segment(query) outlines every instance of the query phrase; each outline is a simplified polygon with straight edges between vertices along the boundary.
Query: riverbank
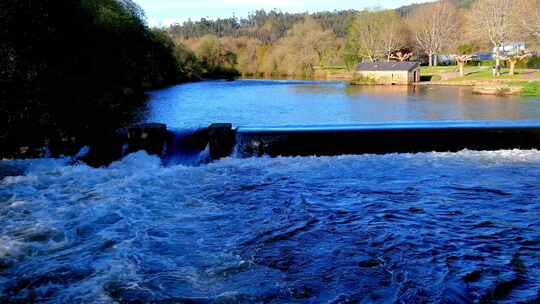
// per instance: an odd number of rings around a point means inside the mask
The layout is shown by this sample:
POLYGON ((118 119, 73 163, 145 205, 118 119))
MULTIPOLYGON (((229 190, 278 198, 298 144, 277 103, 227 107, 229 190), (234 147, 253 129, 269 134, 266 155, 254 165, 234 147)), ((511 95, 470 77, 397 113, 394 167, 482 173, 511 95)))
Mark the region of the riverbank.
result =
MULTIPOLYGON (((421 81, 414 84, 422 86, 430 85, 457 86, 464 86, 473 87, 474 92, 478 94, 489 95, 518 95, 530 97, 540 96, 540 70, 532 69, 516 69, 515 75, 509 75, 509 69, 502 69, 501 76, 493 77, 490 67, 465 67, 465 76, 460 76, 457 66, 441 66, 439 67, 421 67, 421 81)), ((355 72, 346 70, 344 67, 334 67, 332 68, 320 69, 316 71, 313 78, 317 80, 325 80, 344 81, 351 82, 354 78, 355 72)))

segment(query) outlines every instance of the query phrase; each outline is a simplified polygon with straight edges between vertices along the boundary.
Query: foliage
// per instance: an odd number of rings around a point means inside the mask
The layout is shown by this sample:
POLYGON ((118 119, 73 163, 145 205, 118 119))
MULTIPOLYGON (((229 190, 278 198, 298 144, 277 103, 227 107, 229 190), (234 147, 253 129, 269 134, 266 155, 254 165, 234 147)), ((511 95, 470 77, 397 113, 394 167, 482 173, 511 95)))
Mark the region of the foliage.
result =
MULTIPOLYGON (((443 0, 404 7, 394 10, 339 11, 310 14, 291 14, 278 11, 257 11, 245 18, 231 18, 212 20, 189 21, 166 28, 167 33, 177 42, 183 43, 193 51, 197 51, 202 41, 209 35, 216 37, 227 49, 237 55, 237 68, 242 75, 259 77, 265 75, 270 76, 306 77, 313 73, 314 69, 335 65, 344 66, 350 71, 362 60, 401 60, 397 52, 406 50, 405 54, 412 53, 405 60, 415 60, 427 64, 430 58, 434 59, 436 54, 453 54, 472 55, 474 50, 491 51, 489 35, 484 29, 488 25, 474 19, 481 16, 486 16, 476 3, 480 1, 487 1, 484 6, 489 6, 490 1, 508 3, 508 0, 443 0), (307 27, 310 37, 319 37, 308 44, 307 39, 292 38, 293 28, 308 21, 307 27), (324 53, 313 55, 320 44, 324 44, 324 53), (458 50, 459 45, 467 49, 458 50)), ((508 40, 525 39, 528 45, 534 44, 534 26, 539 18, 534 18, 539 8, 532 5, 539 0, 515 0, 524 5, 514 6, 510 10, 497 15, 504 16, 505 28, 509 30, 508 40), (524 16, 528 23, 523 23, 519 16, 524 16), (526 12, 522 7, 530 8, 526 12)), ((486 62, 468 61, 466 65, 473 66, 484 65, 486 62)))
MULTIPOLYGON (((209 20, 204 18, 198 21, 193 21, 189 20, 181 24, 172 24, 167 30, 174 38, 183 39, 200 38, 208 35, 212 35, 220 38, 225 37, 233 37, 237 38, 241 37, 259 40, 264 43, 274 43, 278 40, 285 37, 290 29, 296 24, 303 21, 306 15, 302 14, 298 14, 284 13, 280 11, 274 10, 267 12, 263 10, 257 10, 249 15, 248 17, 239 19, 235 17, 215 20, 209 20)), ((322 26, 324 31, 331 31, 338 37, 345 37, 355 13, 352 9, 343 11, 329 12, 321 12, 310 15, 316 22, 322 26)))
POLYGON ((459 55, 464 55, 471 54, 474 52, 474 48, 472 44, 462 44, 458 46, 457 49, 459 55))
POLYGON ((142 10, 131 0, 48 0, 34 1, 4 0, 0 3, 0 86, 0 125, 0 143, 4 148, 3 155, 9 155, 8 149, 32 143, 42 143, 52 137, 93 136, 85 131, 92 129, 97 135, 103 130, 123 124, 129 120, 130 108, 142 100, 144 90, 172 84, 187 78, 180 69, 175 54, 175 45, 168 35, 158 30, 151 30, 146 26, 142 10))

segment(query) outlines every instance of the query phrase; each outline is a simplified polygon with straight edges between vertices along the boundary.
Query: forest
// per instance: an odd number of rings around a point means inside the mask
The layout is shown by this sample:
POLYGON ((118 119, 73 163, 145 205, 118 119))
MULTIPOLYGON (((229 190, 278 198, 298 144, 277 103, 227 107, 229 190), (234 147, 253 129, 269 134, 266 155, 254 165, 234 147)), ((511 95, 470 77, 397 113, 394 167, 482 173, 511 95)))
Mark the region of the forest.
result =
POLYGON ((188 21, 181 24, 174 24, 165 29, 174 41, 197 54, 202 62, 219 62, 230 68, 235 67, 243 76, 258 77, 313 77, 318 69, 337 67, 351 68, 360 61, 399 60, 424 60, 430 65, 438 65, 437 55, 444 54, 467 60, 474 52, 481 51, 488 52, 509 42, 526 41, 528 54, 516 54, 516 58, 502 58, 498 59, 516 63, 532 56, 540 44, 540 0, 444 0, 433 3, 418 4, 402 7, 395 10, 378 10, 321 12, 312 14, 293 14, 276 11, 257 11, 245 18, 234 18, 211 20, 188 21))

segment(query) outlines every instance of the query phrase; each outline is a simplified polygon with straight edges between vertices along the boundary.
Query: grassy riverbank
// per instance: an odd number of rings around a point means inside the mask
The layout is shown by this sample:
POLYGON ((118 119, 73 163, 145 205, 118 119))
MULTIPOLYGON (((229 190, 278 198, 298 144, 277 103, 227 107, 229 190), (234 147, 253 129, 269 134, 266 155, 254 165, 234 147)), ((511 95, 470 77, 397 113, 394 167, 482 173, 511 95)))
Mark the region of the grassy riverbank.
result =
MULTIPOLYGON (((431 67, 421 66, 421 80, 420 85, 442 85, 471 86, 478 87, 487 94, 490 92, 506 95, 519 94, 523 96, 540 96, 540 70, 530 69, 516 69, 515 75, 509 75, 509 69, 505 68, 501 70, 501 76, 495 77, 492 74, 491 67, 482 66, 476 67, 465 67, 465 76, 461 77, 457 66, 445 66, 431 67)), ((344 67, 337 66, 321 69, 317 69, 313 78, 323 80, 341 80, 352 81, 354 78, 354 71, 349 71, 344 67)))
POLYGON ((516 69, 515 74, 510 76, 508 68, 503 68, 500 76, 494 77, 490 67, 465 67, 465 76, 460 76, 457 66, 443 66, 441 67, 422 67, 421 72, 423 84, 458 85, 475 86, 478 92, 502 94, 506 95, 519 94, 523 96, 540 96, 540 71, 533 69, 516 69))

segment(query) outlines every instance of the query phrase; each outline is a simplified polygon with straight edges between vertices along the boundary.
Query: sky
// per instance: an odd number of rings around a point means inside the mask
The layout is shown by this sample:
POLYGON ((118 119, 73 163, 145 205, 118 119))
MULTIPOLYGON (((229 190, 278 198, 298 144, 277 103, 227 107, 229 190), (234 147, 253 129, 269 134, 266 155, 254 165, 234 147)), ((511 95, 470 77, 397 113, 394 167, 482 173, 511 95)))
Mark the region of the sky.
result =
POLYGON ((309 0, 134 0, 144 9, 149 24, 153 26, 165 26, 174 23, 181 23, 189 19, 196 20, 203 18, 217 19, 235 16, 240 17, 246 17, 249 13, 259 9, 263 9, 267 10, 276 9, 286 12, 296 13, 301 12, 312 12, 352 9, 377 8, 396 8, 404 5, 426 1, 419 0, 309 0))

